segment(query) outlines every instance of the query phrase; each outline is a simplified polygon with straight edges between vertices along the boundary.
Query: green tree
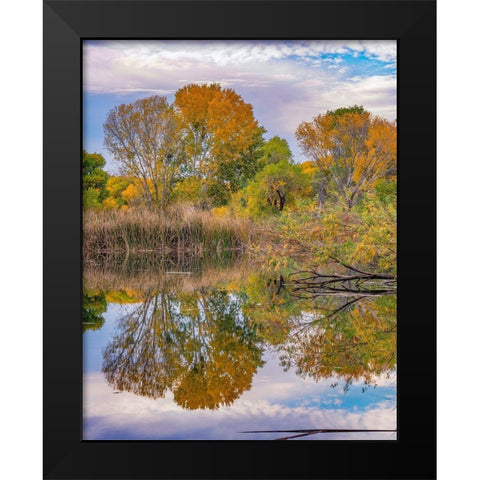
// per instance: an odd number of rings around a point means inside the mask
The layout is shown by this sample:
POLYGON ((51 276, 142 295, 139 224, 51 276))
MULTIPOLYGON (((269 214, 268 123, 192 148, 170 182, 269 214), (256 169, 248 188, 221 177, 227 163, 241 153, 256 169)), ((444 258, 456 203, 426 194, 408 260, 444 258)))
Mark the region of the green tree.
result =
POLYGON ((300 165, 290 163, 286 160, 280 160, 279 162, 267 164, 262 171, 257 174, 254 180, 250 182, 245 191, 246 195, 246 205, 249 212, 256 216, 268 215, 282 212, 285 206, 295 203, 295 197, 303 194, 306 190, 309 184, 309 176, 303 172, 300 165))
POLYGON ((104 199, 108 196, 108 192, 106 186, 109 175, 104 169, 106 162, 102 155, 95 153, 88 153, 83 150, 82 159, 83 201, 84 208, 95 207, 100 207, 104 199))
POLYGON ((247 300, 242 307, 242 312, 258 326, 258 330, 260 337, 272 345, 279 345, 286 341, 291 327, 291 319, 301 314, 304 307, 301 302, 295 301, 297 299, 292 296, 289 290, 285 285, 286 281, 283 275, 263 269, 261 272, 252 273, 241 288, 241 291, 245 293, 247 300))
POLYGON ((101 328, 105 321, 103 315, 106 311, 107 307, 107 303, 105 295, 103 292, 95 291, 84 291, 83 295, 82 312, 82 328, 83 332, 90 330, 96 330, 101 328))
POLYGON ((283 139, 278 136, 274 136, 266 142, 260 149, 260 153, 259 164, 262 168, 269 164, 275 164, 281 161, 286 161, 291 164, 293 160, 293 156, 289 146, 287 140, 283 139))
POLYGON ((368 115, 368 113, 364 108, 363 106, 355 105, 354 106, 346 107, 341 107, 334 110, 331 110, 327 111, 327 115, 328 115, 337 119, 341 117, 346 114, 351 114, 363 116, 368 115))

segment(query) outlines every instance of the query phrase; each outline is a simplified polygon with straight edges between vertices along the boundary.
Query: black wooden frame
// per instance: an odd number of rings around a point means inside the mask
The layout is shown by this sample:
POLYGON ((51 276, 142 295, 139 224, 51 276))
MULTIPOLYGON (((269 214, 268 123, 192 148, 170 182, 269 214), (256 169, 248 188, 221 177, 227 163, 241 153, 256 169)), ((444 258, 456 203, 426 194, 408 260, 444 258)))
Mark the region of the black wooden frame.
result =
POLYGON ((436 479, 436 147, 436 1, 384 0, 299 0, 185 0, 169 1, 147 0, 53 0, 44 3, 44 479, 204 478, 209 479, 235 478, 404 479, 436 479), (262 441, 138 441, 134 442, 82 441, 81 238, 81 190, 82 112, 81 41, 92 38, 149 38, 350 39, 396 39, 398 43, 398 243, 398 439, 394 441, 324 441, 282 442, 262 441), (422 298, 416 296, 414 286, 418 265, 422 265, 422 298))

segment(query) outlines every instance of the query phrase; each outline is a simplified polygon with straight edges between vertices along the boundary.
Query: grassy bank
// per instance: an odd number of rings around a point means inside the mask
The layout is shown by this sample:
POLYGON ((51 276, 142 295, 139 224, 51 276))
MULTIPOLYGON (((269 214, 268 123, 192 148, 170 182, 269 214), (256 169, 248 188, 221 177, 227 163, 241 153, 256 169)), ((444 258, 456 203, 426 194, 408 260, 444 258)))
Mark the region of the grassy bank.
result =
POLYGON ((207 211, 200 211, 188 206, 177 206, 164 213, 151 209, 105 210, 85 210, 83 221, 83 246, 84 256, 98 252, 136 252, 155 251, 168 252, 177 250, 191 252, 216 251, 226 249, 240 249, 249 243, 249 221, 245 219, 228 219, 215 216, 207 211))

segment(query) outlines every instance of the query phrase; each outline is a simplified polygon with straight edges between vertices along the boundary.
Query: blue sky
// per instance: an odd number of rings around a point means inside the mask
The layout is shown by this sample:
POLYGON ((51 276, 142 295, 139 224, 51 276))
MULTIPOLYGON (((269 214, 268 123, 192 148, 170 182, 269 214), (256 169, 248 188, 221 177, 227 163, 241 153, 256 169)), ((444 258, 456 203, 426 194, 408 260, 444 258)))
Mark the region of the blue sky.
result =
POLYGON ((107 170, 114 173, 116 169, 115 162, 103 145, 103 124, 108 113, 114 106, 152 95, 161 95, 172 101, 176 90, 189 83, 219 83, 224 87, 232 88, 253 106, 255 117, 267 131, 266 138, 278 135, 287 139, 297 162, 305 159, 295 141, 295 130, 301 121, 310 121, 314 116, 339 107, 360 104, 373 113, 391 120, 396 119, 396 42, 391 40, 383 41, 292 41, 251 41, 169 40, 121 41, 84 41, 84 150, 103 154, 107 161, 107 170))

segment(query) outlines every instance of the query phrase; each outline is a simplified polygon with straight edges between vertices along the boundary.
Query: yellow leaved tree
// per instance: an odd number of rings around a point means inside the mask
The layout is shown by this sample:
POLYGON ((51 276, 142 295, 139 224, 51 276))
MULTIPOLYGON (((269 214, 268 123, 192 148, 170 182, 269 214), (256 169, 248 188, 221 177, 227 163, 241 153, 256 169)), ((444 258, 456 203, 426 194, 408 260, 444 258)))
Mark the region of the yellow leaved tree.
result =
POLYGON ((258 169, 259 148, 262 144, 264 130, 255 119, 252 106, 246 102, 233 89, 222 89, 219 84, 190 84, 176 92, 174 105, 181 122, 182 139, 184 143, 186 156, 186 177, 194 177, 201 181, 203 202, 208 200, 216 206, 226 204, 230 199, 231 194, 246 185, 247 181, 254 176, 258 169))
POLYGON ((364 193, 371 189, 379 179, 395 172, 396 168, 396 123, 372 115, 362 107, 355 106, 347 108, 341 108, 316 117, 310 122, 302 122, 296 131, 296 136, 300 146, 307 157, 316 163, 326 181, 337 195, 344 201, 349 210, 364 193))

